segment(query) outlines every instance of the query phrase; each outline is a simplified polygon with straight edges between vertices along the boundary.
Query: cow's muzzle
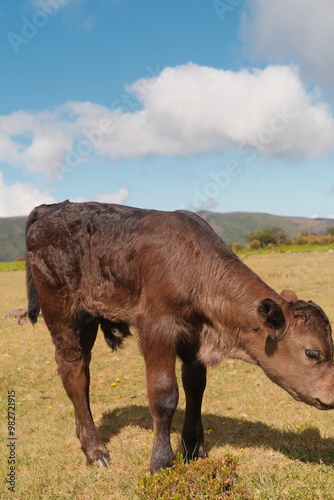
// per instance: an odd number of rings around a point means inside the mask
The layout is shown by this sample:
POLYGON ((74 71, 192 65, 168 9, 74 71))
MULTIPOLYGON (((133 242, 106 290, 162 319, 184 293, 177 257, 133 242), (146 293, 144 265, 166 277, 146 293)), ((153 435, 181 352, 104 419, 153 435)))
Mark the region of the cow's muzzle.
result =
POLYGON ((325 410, 329 410, 334 409, 334 404, 330 404, 330 405, 324 403, 319 399, 317 398, 316 400, 317 404, 315 405, 318 409, 325 410))

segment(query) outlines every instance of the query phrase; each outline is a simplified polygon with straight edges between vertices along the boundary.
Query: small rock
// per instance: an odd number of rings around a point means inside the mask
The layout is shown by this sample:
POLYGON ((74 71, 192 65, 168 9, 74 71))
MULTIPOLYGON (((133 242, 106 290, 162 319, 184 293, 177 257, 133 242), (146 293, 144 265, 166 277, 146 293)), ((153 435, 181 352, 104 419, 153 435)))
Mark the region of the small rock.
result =
POLYGON ((11 310, 5 315, 5 319, 16 320, 17 325, 21 325, 28 320, 28 312, 27 308, 21 307, 20 308, 11 310))

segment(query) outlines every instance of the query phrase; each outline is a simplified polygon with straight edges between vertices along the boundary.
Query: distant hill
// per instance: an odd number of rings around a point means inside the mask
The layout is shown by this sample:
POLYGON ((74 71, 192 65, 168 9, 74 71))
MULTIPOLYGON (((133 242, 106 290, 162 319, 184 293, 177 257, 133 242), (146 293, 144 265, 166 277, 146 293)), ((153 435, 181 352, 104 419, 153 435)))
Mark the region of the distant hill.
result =
POLYGON ((334 219, 314 219, 299 217, 292 217, 280 216, 262 213, 239 212, 223 213, 218 213, 206 211, 198 212, 216 231, 227 244, 235 242, 239 242, 244 244, 248 242, 246 235, 251 232, 261 231, 265 228, 273 228, 286 233, 289 238, 294 238, 300 235, 304 232, 319 234, 325 234, 328 227, 334 227, 334 219))
POLYGON ((25 226, 27 217, 18 217, 0 218, 0 261, 13 261, 20 257, 25 257, 25 226))
MULTIPOLYGON (((293 238, 297 237, 304 231, 310 233, 325 234, 328 227, 334 227, 334 219, 312 219, 300 217, 289 217, 260 213, 239 212, 223 213, 218 213, 207 211, 203 211, 198 213, 211 225, 227 244, 235 242, 239 242, 244 244, 248 242, 246 235, 251 232, 259 231, 265 228, 274 228, 285 232, 289 238, 293 238)), ((26 217, 11 217, 9 218, 0 218, 0 261, 13 261, 19 257, 25 257, 25 241, 24 241, 26 217)))

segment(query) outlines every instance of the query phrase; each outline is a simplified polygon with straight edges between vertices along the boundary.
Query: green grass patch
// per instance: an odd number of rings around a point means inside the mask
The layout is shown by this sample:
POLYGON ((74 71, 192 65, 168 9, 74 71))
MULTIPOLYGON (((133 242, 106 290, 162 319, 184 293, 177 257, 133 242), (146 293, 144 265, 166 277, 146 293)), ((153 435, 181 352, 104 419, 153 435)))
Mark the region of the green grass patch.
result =
POLYGON ((223 458, 215 459, 198 460, 187 465, 183 463, 182 457, 178 459, 173 467, 164 470, 159 474, 155 476, 146 476, 141 479, 137 493, 140 500, 185 500, 200 499, 221 500, 225 499, 236 500, 242 500, 251 499, 252 497, 246 487, 240 483, 236 470, 238 459, 229 453, 225 453, 223 458))
POLYGON ((256 249, 244 248, 241 249, 236 252, 235 253, 241 258, 247 257, 253 255, 265 255, 277 253, 313 253, 318 252, 325 253, 329 251, 334 251, 334 244, 324 245, 308 244, 303 245, 280 245, 256 249))
POLYGON ((20 271, 25 270, 25 261, 16 261, 14 262, 0 262, 0 272, 7 271, 20 271))

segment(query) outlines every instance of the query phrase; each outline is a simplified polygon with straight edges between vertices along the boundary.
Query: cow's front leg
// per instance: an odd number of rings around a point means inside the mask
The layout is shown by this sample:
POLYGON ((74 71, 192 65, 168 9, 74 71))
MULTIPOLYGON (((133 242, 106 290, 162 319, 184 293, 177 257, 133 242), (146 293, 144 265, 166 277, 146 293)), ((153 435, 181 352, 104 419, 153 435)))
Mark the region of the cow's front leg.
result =
POLYGON ((144 354, 146 366, 147 386, 150 410, 153 420, 154 434, 153 447, 150 464, 150 468, 151 474, 155 474, 164 468, 172 466, 175 456, 172 450, 170 439, 170 433, 172 420, 178 403, 178 387, 175 372, 175 355, 171 355, 168 349, 163 349, 161 345, 149 352, 144 354))
POLYGON ((79 439, 83 450, 89 463, 95 462, 99 465, 103 467, 107 466, 109 462, 109 454, 107 448, 103 442, 99 431, 95 425, 92 418, 89 401, 89 372, 90 350, 96 335, 97 325, 89 325, 81 335, 81 343, 77 334, 69 330, 65 331, 63 330, 61 335, 54 336, 56 348, 56 358, 59 373, 66 391, 73 404, 75 410, 76 430, 79 439), (87 336, 84 334, 91 336, 91 342, 87 336))
POLYGON ((183 363, 182 368, 182 378, 186 399, 186 405, 185 418, 182 436, 186 460, 192 460, 198 458, 205 458, 207 455, 204 446, 204 437, 203 426, 201 416, 201 410, 203 395, 206 385, 206 367, 198 362, 193 363, 183 363))

